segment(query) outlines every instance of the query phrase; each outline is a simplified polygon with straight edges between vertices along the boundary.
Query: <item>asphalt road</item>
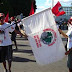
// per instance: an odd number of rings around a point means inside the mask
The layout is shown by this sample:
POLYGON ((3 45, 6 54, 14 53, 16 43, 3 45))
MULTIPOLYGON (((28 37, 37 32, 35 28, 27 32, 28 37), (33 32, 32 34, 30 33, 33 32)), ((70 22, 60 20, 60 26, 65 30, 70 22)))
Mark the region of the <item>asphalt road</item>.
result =
MULTIPOLYGON (((38 65, 35 60, 34 56, 32 52, 31 46, 29 45, 29 41, 24 39, 25 38, 20 38, 20 36, 17 36, 17 41, 18 51, 15 50, 15 46, 13 44, 13 51, 14 49, 13 53, 13 57, 12 68, 12 72, 68 72, 68 69, 66 64, 67 60, 67 56, 66 56, 61 60, 57 62, 43 66, 38 65)), ((0 63, 0 72, 4 72, 2 63, 0 63)), ((66 39, 62 37, 62 39, 65 46, 66 40, 66 39)))

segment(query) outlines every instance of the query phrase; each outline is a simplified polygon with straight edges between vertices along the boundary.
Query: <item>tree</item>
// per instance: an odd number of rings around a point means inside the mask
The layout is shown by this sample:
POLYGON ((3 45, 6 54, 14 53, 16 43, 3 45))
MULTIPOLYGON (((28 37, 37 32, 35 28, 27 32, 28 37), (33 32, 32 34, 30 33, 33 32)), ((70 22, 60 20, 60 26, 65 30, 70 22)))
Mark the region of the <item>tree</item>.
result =
POLYGON ((6 14, 8 13, 6 12, 9 12, 9 16, 15 16, 21 14, 19 13, 24 13, 22 14, 26 17, 27 16, 29 16, 30 8, 31 10, 31 5, 32 1, 34 2, 34 11, 36 11, 36 1, 34 0, 21 0, 22 1, 18 0, 1 0, 0 3, 0 12, 2 12, 6 14))
POLYGON ((4 13, 5 15, 9 12, 11 14, 13 14, 13 10, 11 6, 7 0, 1 0, 0 3, 0 12, 4 13))

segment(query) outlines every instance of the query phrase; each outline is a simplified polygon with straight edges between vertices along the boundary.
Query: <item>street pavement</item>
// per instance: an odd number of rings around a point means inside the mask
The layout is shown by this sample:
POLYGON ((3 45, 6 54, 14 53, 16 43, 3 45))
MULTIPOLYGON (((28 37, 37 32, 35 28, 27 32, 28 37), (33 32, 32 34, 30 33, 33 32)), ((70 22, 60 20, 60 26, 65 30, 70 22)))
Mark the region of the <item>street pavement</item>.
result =
MULTIPOLYGON (((20 36, 17 36, 17 43, 18 49, 16 52, 15 47, 13 42, 13 57, 12 68, 12 72, 68 72, 67 63, 67 56, 66 56, 61 60, 47 65, 43 66, 41 66, 37 64, 34 56, 32 50, 31 45, 30 47, 29 41, 23 38, 20 38, 20 36)), ((0 63, 0 72, 4 72, 2 63, 0 63)), ((66 39, 61 36, 63 41, 64 45, 66 44, 66 39)))

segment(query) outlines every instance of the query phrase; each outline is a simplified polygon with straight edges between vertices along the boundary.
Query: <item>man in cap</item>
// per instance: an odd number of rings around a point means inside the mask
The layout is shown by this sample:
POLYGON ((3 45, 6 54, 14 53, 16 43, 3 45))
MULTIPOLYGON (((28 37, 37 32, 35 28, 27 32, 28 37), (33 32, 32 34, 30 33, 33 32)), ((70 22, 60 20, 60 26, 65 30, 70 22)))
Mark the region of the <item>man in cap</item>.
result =
POLYGON ((2 13, 0 13, 0 62, 3 63, 4 68, 4 72, 11 72, 11 68, 12 56, 12 44, 11 39, 9 33, 9 32, 13 32, 15 28, 15 25, 11 25, 11 27, 9 23, 5 23, 4 21, 5 19, 5 15, 2 13), (8 62, 8 68, 7 70, 6 63, 6 58, 8 62))

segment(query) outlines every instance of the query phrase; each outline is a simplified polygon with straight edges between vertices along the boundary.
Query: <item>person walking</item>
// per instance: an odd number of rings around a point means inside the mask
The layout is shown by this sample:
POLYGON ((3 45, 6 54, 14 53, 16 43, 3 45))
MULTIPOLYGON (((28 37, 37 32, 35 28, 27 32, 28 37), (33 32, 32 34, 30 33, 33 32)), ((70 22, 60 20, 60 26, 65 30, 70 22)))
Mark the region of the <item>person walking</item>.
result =
MULTIPOLYGON (((11 34, 11 39, 14 43, 16 47, 16 50, 18 50, 17 45, 16 38, 16 34, 15 29, 11 34)), ((12 25, 13 24, 15 23, 14 18, 15 17, 11 17, 10 19, 12 25)), ((15 28, 17 26, 16 24, 15 28)))
POLYGON ((15 29, 11 34, 11 40, 15 42, 14 43, 16 47, 15 49, 18 50, 16 39, 16 35, 19 34, 21 36, 25 36, 23 37, 27 38, 27 36, 24 32, 24 34, 20 32, 19 28, 17 24, 18 23, 21 21, 16 22, 14 19, 14 17, 11 17, 10 20, 11 20, 11 24, 15 24, 15 29))
MULTIPOLYGON (((25 34, 25 32, 23 24, 21 20, 19 20, 21 21, 17 24, 21 33, 24 34, 25 34)), ((22 38, 22 35, 21 36, 22 38)))
POLYGON ((12 24, 6 23, 4 22, 5 18, 5 15, 2 13, 0 13, 0 62, 3 63, 4 68, 4 72, 11 72, 11 68, 12 60, 12 44, 11 39, 9 33, 9 32, 13 32, 15 29, 15 25, 10 25, 12 24), (7 70, 7 66, 6 59, 8 62, 8 68, 7 70))
POLYGON ((72 17, 70 17, 69 22, 69 28, 67 33, 66 34, 60 29, 58 29, 61 34, 66 38, 68 38, 67 49, 66 53, 64 54, 67 55, 68 55, 67 67, 69 68, 69 72, 72 72, 72 17))

